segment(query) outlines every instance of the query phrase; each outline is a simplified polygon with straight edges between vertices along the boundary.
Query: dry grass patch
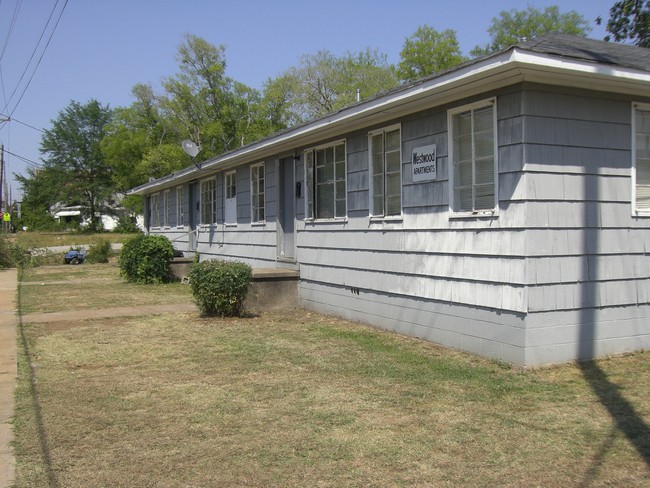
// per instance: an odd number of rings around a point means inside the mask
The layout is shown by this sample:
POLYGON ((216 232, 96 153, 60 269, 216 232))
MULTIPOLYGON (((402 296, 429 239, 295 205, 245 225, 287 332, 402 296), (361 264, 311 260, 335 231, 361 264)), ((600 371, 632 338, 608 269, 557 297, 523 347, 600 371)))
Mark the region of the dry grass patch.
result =
POLYGON ((23 299, 21 303, 23 314, 143 305, 157 305, 192 302, 191 291, 188 286, 175 283, 145 286, 129 283, 119 276, 119 267, 114 264, 84 264, 76 266, 66 265, 31 268, 25 269, 21 280, 29 286, 22 286, 21 295, 23 299))
MULTIPOLYGON (((91 486, 498 486, 638 486, 650 482, 648 462, 618 427, 579 367, 572 365, 537 371, 521 371, 462 353, 301 310, 294 310, 245 319, 203 319, 194 314, 172 314, 147 318, 22 326, 26 347, 20 361, 20 385, 17 393, 16 448, 18 463, 17 487, 46 486, 84 487, 91 486), (36 384, 29 381, 32 363, 36 384)), ((599 362, 598 367, 631 405, 646 427, 650 419, 650 354, 645 353, 599 362)))

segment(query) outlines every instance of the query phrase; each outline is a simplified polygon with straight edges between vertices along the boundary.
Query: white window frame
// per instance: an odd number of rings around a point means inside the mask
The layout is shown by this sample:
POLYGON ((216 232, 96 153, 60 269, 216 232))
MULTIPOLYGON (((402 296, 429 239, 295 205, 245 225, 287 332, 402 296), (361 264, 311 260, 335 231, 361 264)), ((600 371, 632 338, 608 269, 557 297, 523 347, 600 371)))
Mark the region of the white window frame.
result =
MULTIPOLYGON (((650 104, 637 103, 633 103, 631 113, 631 138, 632 142, 631 147, 632 148, 631 155, 632 178, 631 179, 632 187, 631 210, 633 216, 644 217, 650 217, 650 206, 639 208, 637 204, 637 196, 638 190, 637 186, 638 176, 638 171, 637 136, 637 112, 639 111, 648 112, 648 117, 650 117, 650 104)), ((646 171, 650 172, 650 161, 647 162, 648 167, 646 171)))
MULTIPOLYGON (((450 216, 459 217, 489 216, 494 215, 498 215, 498 197, 499 193, 498 184, 498 136, 497 107, 496 98, 492 98, 479 101, 448 110, 448 154, 449 190, 449 204, 450 216), (476 161, 473 153, 472 156, 472 210, 455 210, 455 194, 454 190, 455 166, 453 122, 455 116, 468 111, 474 112, 490 106, 492 107, 494 166, 493 174, 494 196, 493 207, 486 209, 476 209, 474 192, 475 188, 475 177, 476 173, 475 168, 476 161)), ((472 127, 474 123, 474 119, 472 114, 472 127)), ((472 129, 472 139, 475 133, 472 129)))
POLYGON ((183 186, 176 187, 176 227, 184 227, 184 215, 183 186))
POLYGON ((372 218, 401 218, 403 209, 402 167, 403 162, 402 157, 402 139, 401 124, 396 124, 384 128, 372 131, 368 133, 368 157, 369 179, 369 213, 372 218), (399 213, 387 213, 387 176, 388 174, 386 166, 386 150, 385 148, 386 134, 399 131, 399 213), (373 138, 381 134, 382 136, 383 146, 382 150, 383 162, 383 166, 382 179, 383 183, 382 194, 382 209, 380 213, 375 208, 374 201, 376 190, 374 183, 373 164, 372 160, 374 151, 373 143, 372 142, 373 138))
POLYGON ((305 220, 320 221, 347 220, 347 195, 348 191, 347 172, 347 143, 345 139, 335 141, 304 150, 306 192, 305 205, 305 220), (330 148, 335 150, 336 146, 343 146, 343 170, 344 174, 342 179, 337 179, 336 168, 336 162, 334 162, 334 191, 333 195, 334 213, 331 217, 317 217, 318 210, 316 205, 318 193, 317 168, 316 156, 318 152, 330 148), (340 199, 336 189, 337 183, 343 183, 344 189, 344 197, 340 199), (344 201, 344 209, 342 215, 337 214, 336 207, 337 201, 344 201))
POLYGON ((151 220, 150 225, 153 228, 160 228, 160 193, 156 193, 151 195, 150 204, 151 208, 150 209, 151 220))
POLYGON ((170 227, 170 223, 169 219, 170 213, 170 190, 165 190, 163 193, 163 217, 162 221, 163 227, 168 228, 170 227))
POLYGON ((251 223, 264 223, 266 215, 265 206, 266 201, 265 198, 265 166, 264 161, 250 166, 251 196, 251 223))
POLYGON ((216 223, 216 177, 205 179, 200 181, 200 219, 201 225, 208 226, 216 223), (209 212, 210 217, 206 223, 206 216, 209 212), (208 199, 206 202, 206 195, 208 199), (207 189, 204 187, 209 186, 207 189))
POLYGON ((232 226, 237 224, 237 171, 235 170, 224 173, 224 223, 227 225, 232 226), (228 208, 229 203, 229 200, 234 200, 234 212, 231 219, 228 208), (234 187, 234 194, 230 193, 234 187), (228 181, 232 178, 231 185, 228 181))

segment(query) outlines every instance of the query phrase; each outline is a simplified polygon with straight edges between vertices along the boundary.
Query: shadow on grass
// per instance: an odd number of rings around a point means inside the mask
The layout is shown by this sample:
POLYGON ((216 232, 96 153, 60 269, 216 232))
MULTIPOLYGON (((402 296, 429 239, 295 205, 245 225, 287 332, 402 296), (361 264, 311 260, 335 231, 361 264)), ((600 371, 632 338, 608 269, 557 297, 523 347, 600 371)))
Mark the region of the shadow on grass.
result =
POLYGON ((19 282, 17 302, 19 325, 19 340, 29 372, 29 384, 30 394, 39 443, 41 459, 45 467, 49 487, 56 488, 60 486, 55 472, 52 466, 52 462, 49 445, 43 419, 41 406, 36 381, 35 370, 33 360, 28 341, 25 334, 24 325, 22 319, 22 299, 21 294, 22 284, 19 282))

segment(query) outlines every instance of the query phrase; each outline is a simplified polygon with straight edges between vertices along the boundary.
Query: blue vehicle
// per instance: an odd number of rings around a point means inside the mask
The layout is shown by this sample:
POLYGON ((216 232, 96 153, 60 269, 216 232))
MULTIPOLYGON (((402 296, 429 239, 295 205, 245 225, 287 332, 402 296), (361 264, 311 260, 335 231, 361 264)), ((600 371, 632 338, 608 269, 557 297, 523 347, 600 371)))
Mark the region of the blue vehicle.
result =
POLYGON ((71 250, 65 254, 64 258, 65 264, 72 264, 74 265, 83 263, 86 257, 86 252, 84 248, 79 250, 71 250))

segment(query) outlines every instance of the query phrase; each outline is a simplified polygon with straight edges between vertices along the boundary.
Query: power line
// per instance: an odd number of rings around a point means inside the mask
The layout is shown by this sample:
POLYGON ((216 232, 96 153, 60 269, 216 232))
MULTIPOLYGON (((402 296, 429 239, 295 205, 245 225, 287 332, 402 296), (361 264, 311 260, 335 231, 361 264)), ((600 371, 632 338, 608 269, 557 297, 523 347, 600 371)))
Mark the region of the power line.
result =
MULTIPOLYGON (((69 0, 66 0, 61 10, 45 46, 29 79, 18 100, 9 114, 11 117, 22 100, 40 64, 56 30, 69 0)), ((56 9, 59 4, 59 0, 55 4, 37 44, 28 63, 24 70, 16 87, 12 93, 4 107, 3 112, 6 111, 26 73, 46 30, 56 9)))
POLYGON ((0 62, 4 56, 7 47, 17 19, 20 8, 22 4, 22 0, 18 0, 14 9, 10 25, 5 41, 2 51, 0 54, 0 62))
POLYGON ((0 123, 4 123, 7 122, 12 121, 32 129, 39 132, 43 133, 46 132, 42 129, 33 126, 27 123, 21 121, 13 117, 11 117, 3 113, 0 113, 0 117, 4 117, 7 119, 5 120, 0 120, 0 123))
POLYGON ((37 169, 41 169, 42 165, 41 164, 22 156, 16 154, 12 152, 11 152, 5 148, 4 151, 6 153, 28 164, 37 169))

